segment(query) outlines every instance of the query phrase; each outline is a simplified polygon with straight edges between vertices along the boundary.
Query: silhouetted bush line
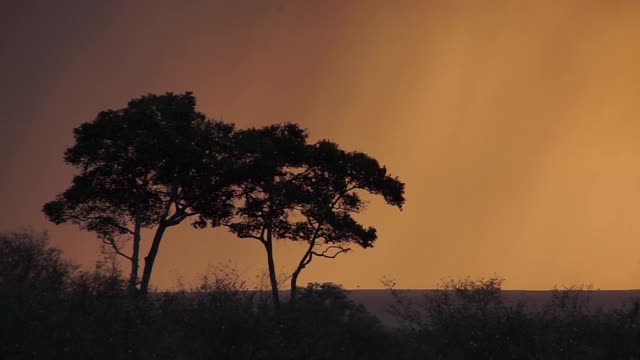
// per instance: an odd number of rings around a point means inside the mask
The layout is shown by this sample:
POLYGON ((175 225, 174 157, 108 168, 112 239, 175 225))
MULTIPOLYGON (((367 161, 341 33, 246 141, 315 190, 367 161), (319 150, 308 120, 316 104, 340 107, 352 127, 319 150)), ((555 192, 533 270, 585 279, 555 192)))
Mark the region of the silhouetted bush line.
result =
POLYGON ((541 311, 525 311, 523 304, 510 305, 505 303, 501 290, 502 279, 495 278, 476 280, 467 279, 442 283, 442 291, 427 295, 421 304, 410 304, 400 291, 395 290, 392 283, 388 286, 396 300, 392 310, 400 322, 399 336, 402 340, 403 358, 426 358, 431 357, 447 359, 640 359, 640 304, 638 300, 630 301, 630 306, 608 311, 589 309, 590 291, 581 287, 553 291, 552 298, 541 311))
POLYGON ((48 246, 46 234, 26 233, 0 234, 0 359, 638 359, 640 352, 640 304, 636 301, 631 306, 610 311, 588 310, 589 292, 582 289, 557 290, 548 304, 540 311, 525 311, 523 306, 504 303, 500 279, 451 281, 442 285, 443 291, 431 293, 421 303, 411 304, 389 283, 389 289, 396 299, 392 309, 400 324, 397 329, 384 327, 376 317, 350 299, 341 287, 330 283, 308 285, 300 291, 294 308, 284 304, 282 317, 275 316, 269 292, 250 291, 236 272, 221 267, 204 276, 198 286, 171 292, 155 292, 148 296, 139 296, 127 291, 128 283, 117 268, 106 263, 89 272, 78 271, 77 267, 63 260, 59 251, 48 246))

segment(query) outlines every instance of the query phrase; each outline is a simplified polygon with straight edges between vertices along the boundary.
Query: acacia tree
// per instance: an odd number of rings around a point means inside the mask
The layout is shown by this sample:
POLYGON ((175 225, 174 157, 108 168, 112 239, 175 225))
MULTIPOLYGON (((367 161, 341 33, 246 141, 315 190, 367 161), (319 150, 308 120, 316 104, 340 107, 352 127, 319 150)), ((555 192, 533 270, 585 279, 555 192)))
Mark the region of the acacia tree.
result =
POLYGON ((234 141, 236 153, 235 177, 238 181, 236 216, 225 223, 234 234, 241 238, 250 238, 258 240, 265 247, 270 282, 275 310, 279 313, 280 303, 273 249, 274 239, 287 237, 291 223, 289 217, 301 199, 301 189, 294 179, 300 175, 295 172, 303 166, 307 148, 306 143, 307 133, 297 125, 288 123, 268 126, 258 129, 253 128, 237 132, 234 141))
POLYGON ((227 153, 233 125, 207 120, 204 115, 195 110, 196 102, 194 95, 188 92, 183 94, 147 95, 129 102, 127 108, 100 112, 94 121, 85 123, 74 130, 75 144, 65 152, 65 162, 77 168, 79 172, 73 179, 71 186, 52 201, 44 205, 43 210, 48 219, 57 224, 71 222, 95 234, 116 253, 129 261, 131 265, 129 289, 135 291, 138 285, 140 294, 147 294, 154 263, 163 237, 167 229, 197 215, 195 224, 201 226, 205 218, 215 224, 232 213, 232 194, 224 172, 228 160, 227 153), (152 240, 144 262, 142 277, 139 282, 139 264, 142 229, 154 229, 152 240), (201 201, 207 202, 206 211, 195 211, 201 201), (127 241, 132 245, 128 253, 123 247, 127 241))
POLYGON ((351 250, 351 246, 355 245, 365 248, 372 247, 377 238, 377 231, 373 226, 366 227, 353 218, 353 214, 362 212, 367 206, 359 194, 364 193, 382 196, 386 203, 401 209, 405 201, 404 194, 404 183, 388 174, 386 168, 373 158, 362 152, 346 152, 330 141, 321 141, 309 146, 303 169, 295 180, 303 190, 303 197, 297 206, 299 220, 293 223, 288 234, 288 239, 306 242, 308 246, 291 276, 290 301, 295 304, 298 278, 304 268, 309 265, 314 257, 334 258, 351 250))
POLYGON ((273 239, 286 239, 296 241, 305 241, 308 245, 291 277, 291 303, 295 302, 298 276, 314 257, 333 258, 350 250, 350 245, 358 245, 364 248, 372 247, 377 237, 375 228, 362 226, 351 215, 365 209, 365 203, 357 193, 364 192, 382 196, 388 204, 401 208, 404 202, 404 184, 388 174, 385 168, 380 166, 376 160, 361 152, 346 152, 330 141, 322 141, 312 145, 307 144, 307 133, 296 124, 282 124, 240 131, 236 137, 239 151, 240 167, 245 169, 239 192, 240 203, 237 208, 235 217, 226 224, 239 238, 252 238, 261 242, 265 247, 272 293, 277 313, 280 305, 273 250, 273 239))

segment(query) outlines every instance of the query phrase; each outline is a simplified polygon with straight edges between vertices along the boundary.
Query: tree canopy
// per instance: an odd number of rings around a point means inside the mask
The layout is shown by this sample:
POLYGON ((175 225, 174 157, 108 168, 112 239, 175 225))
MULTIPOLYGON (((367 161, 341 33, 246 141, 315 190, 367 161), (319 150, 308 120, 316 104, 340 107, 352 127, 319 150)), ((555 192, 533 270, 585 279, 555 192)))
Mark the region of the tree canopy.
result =
POLYGON ((215 223, 220 219, 230 215, 233 207, 231 192, 224 177, 226 147, 233 129, 233 125, 209 120, 195 109, 196 99, 190 92, 182 94, 149 95, 130 101, 126 109, 101 111, 94 121, 84 123, 74 130, 75 144, 65 152, 65 161, 79 170, 70 187, 42 208, 49 220, 57 224, 69 222, 77 224, 82 228, 94 232, 117 253, 131 262, 130 288, 138 284, 138 261, 143 228, 156 228, 149 252, 146 257, 140 288, 143 293, 148 290, 151 273, 161 240, 167 228, 178 224, 190 217, 198 215, 215 223), (207 201, 207 212, 197 213, 192 210, 201 201, 207 201), (131 251, 127 252, 122 248, 123 242, 132 238, 131 251))
POLYGON ((147 95, 129 102, 125 109, 101 111, 95 120, 83 124, 74 130, 75 144, 65 152, 65 161, 78 170, 70 187, 44 206, 43 210, 49 220, 57 224, 70 222, 94 233, 117 254, 131 262, 129 289, 147 293, 154 262, 165 230, 190 218, 195 227, 226 225, 237 237, 257 239, 265 248, 274 304, 279 309, 278 282, 272 244, 277 239, 306 242, 305 251, 291 277, 291 302, 295 301, 298 275, 316 257, 333 258, 350 250, 352 246, 372 247, 377 237, 376 228, 361 224, 352 216, 367 208, 361 194, 379 195, 390 205, 401 208, 404 203, 404 185, 373 158, 362 152, 343 150, 328 139, 309 144, 307 131, 296 124, 288 123, 238 130, 231 124, 210 120, 196 109, 196 98, 188 92, 183 94, 147 95), (154 229, 140 282, 138 275, 142 229, 154 229), (124 248, 128 241, 131 245, 130 251, 124 248))
POLYGON ((298 178, 305 195, 298 209, 300 215, 291 228, 290 239, 308 242, 308 247, 291 277, 291 300, 295 301, 298 275, 315 257, 334 258, 340 254, 350 251, 352 244, 365 248, 372 247, 377 238, 376 227, 362 225, 352 216, 366 209, 366 204, 359 193, 365 193, 382 196, 386 203, 401 209, 405 201, 404 194, 404 184, 396 178, 388 174, 386 168, 379 165, 378 161, 362 152, 347 152, 339 148, 337 144, 325 140, 309 146, 306 163, 298 178))
POLYGON ((280 304, 273 251, 273 241, 277 238, 287 238, 290 233, 291 223, 290 219, 291 213, 301 201, 303 194, 297 182, 293 181, 298 175, 294 172, 303 166, 307 150, 306 142, 308 135, 305 130, 294 124, 287 123, 267 126, 259 129, 253 128, 237 132, 234 138, 238 153, 237 172, 241 175, 237 184, 238 204, 234 215, 226 224, 232 232, 241 238, 252 238, 261 242, 265 247, 270 283, 275 306, 277 310, 280 304))
POLYGON ((386 168, 363 152, 345 152, 334 143, 324 140, 311 145, 307 143, 308 133, 296 124, 285 123, 261 128, 240 131, 236 137, 238 145, 242 149, 242 162, 247 174, 239 185, 239 203, 235 215, 228 223, 229 229, 240 237, 257 239, 265 246, 274 302, 279 305, 278 287, 273 252, 273 239, 305 241, 308 245, 291 277, 291 302, 295 301, 298 275, 315 257, 335 258, 339 254, 349 251, 351 245, 358 245, 364 248, 371 247, 377 238, 376 229, 359 224, 352 215, 365 209, 365 203, 358 193, 364 192, 382 196, 388 204, 401 208, 404 202, 404 184, 387 173, 386 168))

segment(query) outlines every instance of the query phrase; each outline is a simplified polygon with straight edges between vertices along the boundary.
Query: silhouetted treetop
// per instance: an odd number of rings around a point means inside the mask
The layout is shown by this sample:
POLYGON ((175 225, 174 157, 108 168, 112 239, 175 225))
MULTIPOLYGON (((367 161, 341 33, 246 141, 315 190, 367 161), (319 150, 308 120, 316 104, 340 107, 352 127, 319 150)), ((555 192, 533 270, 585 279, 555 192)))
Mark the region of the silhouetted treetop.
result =
POLYGON ((308 240, 313 238, 322 239, 327 243, 353 242, 363 247, 370 247, 376 238, 375 228, 362 226, 351 215, 362 211, 366 205, 357 191, 363 191, 370 194, 382 196, 388 204, 401 208, 404 203, 404 184, 397 179, 388 175, 385 167, 380 166, 377 160, 362 152, 347 152, 340 149, 337 144, 325 140, 309 146, 306 169, 301 173, 300 181, 306 192, 306 201, 299 207, 304 219, 296 223, 290 236, 294 240, 308 240))
POLYGON ((351 245, 357 245, 363 248, 372 247, 377 238, 377 232, 374 227, 361 224, 352 216, 366 209, 366 203, 361 197, 361 193, 383 196, 387 204, 401 208, 404 203, 404 183, 388 174, 386 168, 380 165, 377 160, 362 152, 347 152, 339 148, 337 144, 324 140, 309 146, 305 167, 296 181, 304 190, 304 200, 299 203, 296 209, 298 213, 290 227, 289 239, 306 242, 308 246, 291 276, 291 299, 295 302, 298 277, 304 268, 309 265, 314 257, 334 258, 351 250, 351 245))
POLYGON ((79 221, 90 230, 127 232, 123 226, 137 211, 142 227, 157 224, 164 215, 169 199, 173 199, 178 208, 172 221, 176 221, 187 214, 185 210, 188 205, 177 198, 178 193, 193 189, 193 181, 190 176, 204 163, 207 149, 211 142, 210 135, 217 133, 222 136, 228 136, 234 128, 230 125, 219 123, 210 124, 202 113, 195 111, 195 99, 191 93, 176 95, 170 93, 162 96, 150 95, 131 101, 126 109, 102 111, 94 121, 85 123, 74 130, 75 144, 65 152, 65 162, 80 169, 80 173, 74 177, 72 186, 59 197, 60 202, 47 204, 45 212, 53 222, 79 221))
POLYGON ((195 109, 195 97, 189 92, 183 94, 147 95, 129 102, 127 108, 100 112, 94 121, 84 123, 74 130, 75 144, 65 152, 65 161, 79 170, 70 187, 51 202, 46 204, 43 209, 48 219, 57 224, 68 222, 78 224, 81 228, 94 232, 117 253, 132 262, 132 287, 136 277, 141 228, 157 228, 146 262, 140 291, 145 292, 158 248, 165 230, 191 217, 199 225, 204 219, 216 223, 233 213, 233 192, 230 188, 225 169, 229 166, 229 148, 234 125, 209 120, 195 109), (134 239, 132 251, 127 255, 123 250, 122 237, 134 239), (193 210, 202 202, 207 202, 206 212, 193 210))
POLYGON ((345 152, 336 144, 326 140, 311 144, 307 144, 308 132, 295 124, 286 123, 239 131, 235 135, 240 172, 244 174, 238 184, 238 200, 235 216, 225 223, 239 237, 256 239, 264 245, 266 250, 273 296, 277 307, 278 296, 272 245, 275 238, 306 242, 310 245, 292 276, 292 297, 294 301, 297 277, 304 267, 309 264, 313 256, 332 258, 350 250, 349 245, 356 244, 365 248, 372 246, 377 237, 376 228, 363 226, 351 216, 365 209, 365 203, 358 193, 362 192, 382 196, 388 204, 401 208, 404 202, 404 184, 388 174, 386 169, 373 158, 362 152, 345 152))

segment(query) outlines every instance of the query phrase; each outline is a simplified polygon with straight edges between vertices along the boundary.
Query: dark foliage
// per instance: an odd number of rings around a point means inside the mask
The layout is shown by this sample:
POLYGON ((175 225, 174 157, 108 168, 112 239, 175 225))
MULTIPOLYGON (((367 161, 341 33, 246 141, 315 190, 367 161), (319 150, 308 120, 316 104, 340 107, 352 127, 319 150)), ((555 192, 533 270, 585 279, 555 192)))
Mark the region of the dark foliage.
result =
POLYGON ((0 251, 32 265, 29 274, 55 273, 58 280, 47 286, 39 276, 24 277, 24 268, 3 267, 3 279, 22 277, 20 281, 2 281, 0 302, 0 358, 5 359, 293 359, 345 359, 378 358, 386 335, 379 322, 363 308, 349 300, 342 289, 331 284, 311 285, 302 292, 300 306, 295 313, 287 313, 286 321, 278 321, 260 293, 246 289, 236 273, 223 268, 202 278, 197 287, 169 293, 153 293, 146 297, 130 296, 127 291, 127 282, 114 267, 102 266, 91 272, 73 272, 68 264, 60 259, 58 250, 48 247, 45 236, 37 234, 0 235, 0 251))
POLYGON ((295 124, 286 123, 236 132, 235 139, 239 172, 243 174, 239 183, 239 199, 236 214, 227 223, 229 229, 239 237, 257 239, 265 247, 274 303, 277 309, 279 305, 278 285, 273 250, 273 241, 279 239, 305 242, 308 246, 291 276, 291 304, 297 299, 297 280, 302 270, 316 257, 333 258, 350 250, 351 246, 372 247, 377 237, 376 228, 360 224, 352 215, 366 209, 366 203, 360 196, 364 194, 380 195, 387 204, 401 208, 404 203, 404 184, 395 177, 390 176, 385 168, 365 153, 344 151, 336 144, 326 140, 308 145, 306 131, 295 124))
POLYGON ((71 273, 75 270, 75 266, 62 258, 60 250, 49 246, 49 241, 47 233, 37 233, 33 231, 23 231, 10 233, 0 233, 0 291, 10 291, 15 294, 19 292, 55 293, 64 290, 71 273))
POLYGON ((318 284, 312 283, 301 289, 296 306, 287 314, 284 334, 289 344, 281 359, 384 359, 388 358, 388 351, 390 345, 386 330, 375 316, 371 315, 364 307, 353 302, 341 287, 331 283, 318 284))
POLYGON ((227 177, 229 143, 233 129, 232 125, 209 120, 195 109, 196 101, 192 93, 178 94, 167 93, 163 95, 149 95, 130 101, 126 109, 101 111, 94 121, 84 123, 74 130, 75 144, 65 152, 65 162, 80 171, 73 179, 71 186, 52 201, 44 205, 43 210, 48 219, 57 224, 70 222, 94 233, 116 253, 131 262, 129 286, 133 291, 138 285, 141 293, 147 293, 154 263, 165 231, 191 217, 198 226, 205 220, 216 224, 232 213, 232 194, 227 177), (138 273, 143 228, 154 229, 154 233, 141 276, 138 273), (194 212, 203 201, 207 204, 206 211, 194 212), (124 249, 126 243, 131 249, 124 249))
POLYGON ((386 328, 360 305, 355 304, 341 287, 333 284, 311 284, 301 289, 295 307, 284 306, 278 318, 263 293, 247 290, 237 273, 223 267, 203 277, 198 286, 169 293, 151 293, 148 297, 129 296, 127 282, 115 267, 102 266, 91 272, 82 272, 61 258, 59 250, 49 247, 46 235, 26 232, 0 235, 1 272, 0 301, 0 359, 325 359, 640 359, 640 304, 636 302, 614 311, 594 311, 588 307, 588 291, 575 289, 557 290, 550 303, 538 312, 525 311, 521 306, 504 303, 500 289, 501 279, 451 281, 444 284, 442 291, 426 298, 422 304, 407 304, 400 291, 392 290, 398 299, 395 309, 402 326, 397 329, 386 328))
POLYGON ((501 293, 501 279, 494 278, 476 281, 468 279, 457 281, 450 281, 443 284, 441 292, 426 297, 421 304, 409 304, 400 291, 390 288, 396 300, 392 310, 402 325, 396 336, 401 345, 399 358, 408 359, 424 358, 457 359, 640 359, 640 331, 639 302, 635 301, 625 308, 609 312, 597 311, 588 307, 589 292, 583 289, 555 290, 552 299, 542 311, 525 311, 523 304, 506 304, 501 293))

